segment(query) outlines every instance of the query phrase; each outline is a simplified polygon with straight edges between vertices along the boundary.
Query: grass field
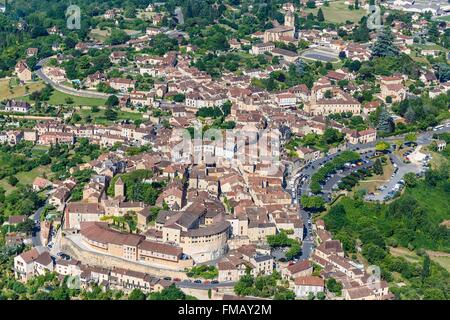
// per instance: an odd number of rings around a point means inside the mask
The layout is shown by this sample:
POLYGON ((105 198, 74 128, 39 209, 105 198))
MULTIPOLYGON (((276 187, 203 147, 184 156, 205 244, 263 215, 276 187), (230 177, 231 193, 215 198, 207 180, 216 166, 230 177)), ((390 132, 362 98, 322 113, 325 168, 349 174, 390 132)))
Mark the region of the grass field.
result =
POLYGON ((26 87, 28 87, 28 93, 29 93, 40 90, 41 89, 45 86, 43 82, 41 81, 32 82, 22 86, 13 86, 11 91, 9 87, 10 79, 0 79, 0 100, 10 99, 17 98, 24 96, 27 94, 26 87))
POLYGON ((107 30, 103 30, 96 28, 97 29, 92 29, 89 34, 90 37, 101 42, 104 42, 109 35, 110 33, 109 27, 107 30))
MULTIPOLYGON (((49 166, 40 166, 28 172, 22 172, 18 173, 14 176, 18 179, 20 184, 30 184, 30 186, 36 177, 40 176, 42 177, 44 173, 50 175, 51 171, 49 166)), ((15 189, 16 187, 11 186, 7 181, 7 178, 0 180, 0 186, 4 188, 6 191, 6 193, 9 193, 15 189)))
MULTIPOLYGON (((51 99, 47 102, 50 104, 57 105, 67 105, 66 100, 67 98, 71 98, 74 102, 74 103, 70 105, 77 106, 100 106, 105 105, 106 99, 81 97, 68 94, 55 90, 50 98, 51 99)), ((24 100, 30 100, 26 97, 24 97, 24 100)))
POLYGON ((420 257, 414 252, 402 247, 390 247, 389 250, 391 255, 398 257, 402 257, 409 262, 414 263, 416 263, 420 261, 420 257))
POLYGON ((444 16, 437 18, 437 20, 446 21, 450 22, 450 15, 446 15, 448 16, 444 16))
MULTIPOLYGON (((109 125, 113 123, 113 121, 107 120, 104 115, 105 110, 100 108, 99 112, 95 112, 95 113, 88 109, 83 109, 76 112, 78 114, 83 118, 84 123, 86 118, 89 114, 91 116, 93 123, 107 125, 109 125)), ((118 120, 139 120, 143 119, 142 113, 132 112, 118 111, 118 120)))
POLYGON ((430 256, 430 259, 438 264, 444 268, 449 272, 450 272, 450 257, 448 256, 430 256))
MULTIPOLYGON (((359 20, 368 13, 365 10, 361 8, 358 10, 350 10, 346 4, 345 5, 345 0, 338 0, 334 1, 330 1, 328 7, 324 6, 321 7, 324 14, 325 20, 330 22, 337 23, 344 23, 348 20, 354 22, 360 21, 359 20)), ((313 9, 309 9, 305 8, 304 10, 307 14, 311 12, 315 15, 317 15, 318 8, 313 9)))

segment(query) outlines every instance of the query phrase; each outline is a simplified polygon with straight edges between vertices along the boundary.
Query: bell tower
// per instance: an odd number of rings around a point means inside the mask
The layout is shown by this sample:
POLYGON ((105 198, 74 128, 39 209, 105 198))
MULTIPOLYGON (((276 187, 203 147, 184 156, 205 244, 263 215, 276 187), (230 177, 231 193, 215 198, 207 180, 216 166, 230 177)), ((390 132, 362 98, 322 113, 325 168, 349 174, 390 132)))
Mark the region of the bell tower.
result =
POLYGON ((119 197, 125 197, 125 186, 123 180, 119 177, 116 182, 114 188, 114 195, 116 198, 119 197))
POLYGON ((284 25, 287 27, 289 27, 294 28, 294 32, 295 34, 295 16, 291 11, 287 11, 285 15, 284 25))

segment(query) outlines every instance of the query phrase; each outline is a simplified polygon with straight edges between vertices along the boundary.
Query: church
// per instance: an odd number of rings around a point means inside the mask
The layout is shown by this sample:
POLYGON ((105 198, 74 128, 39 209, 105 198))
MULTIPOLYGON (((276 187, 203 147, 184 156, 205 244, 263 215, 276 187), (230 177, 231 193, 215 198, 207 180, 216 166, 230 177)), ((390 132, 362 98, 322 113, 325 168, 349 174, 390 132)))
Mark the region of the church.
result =
POLYGON ((265 31, 264 34, 264 43, 281 41, 279 42, 292 42, 296 41, 295 36, 295 15, 290 11, 286 11, 284 25, 279 26, 265 31))

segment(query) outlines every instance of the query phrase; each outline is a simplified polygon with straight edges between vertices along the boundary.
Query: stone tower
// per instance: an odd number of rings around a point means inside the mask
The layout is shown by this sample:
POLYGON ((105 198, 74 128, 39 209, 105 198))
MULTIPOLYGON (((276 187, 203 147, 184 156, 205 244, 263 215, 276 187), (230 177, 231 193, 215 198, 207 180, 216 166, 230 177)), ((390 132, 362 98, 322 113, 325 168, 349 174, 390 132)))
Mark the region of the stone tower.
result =
POLYGON ((294 28, 294 32, 295 34, 295 16, 291 11, 287 11, 285 15, 284 25, 287 27, 289 27, 294 28))
POLYGON ((125 197, 125 186, 123 181, 120 176, 116 182, 114 188, 114 193, 115 197, 125 197))

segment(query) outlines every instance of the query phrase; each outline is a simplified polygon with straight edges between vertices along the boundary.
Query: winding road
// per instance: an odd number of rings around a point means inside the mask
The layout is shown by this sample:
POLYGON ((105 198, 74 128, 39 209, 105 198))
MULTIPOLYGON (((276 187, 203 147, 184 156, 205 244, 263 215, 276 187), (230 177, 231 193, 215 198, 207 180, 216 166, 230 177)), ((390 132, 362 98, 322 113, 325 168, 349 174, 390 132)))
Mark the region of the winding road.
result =
POLYGON ((66 86, 54 81, 47 76, 43 71, 43 67, 47 61, 54 57, 49 57, 41 60, 36 65, 37 69, 35 73, 38 77, 51 86, 55 89, 64 93, 80 97, 93 98, 107 99, 110 95, 110 94, 103 93, 84 90, 79 90, 66 86))

